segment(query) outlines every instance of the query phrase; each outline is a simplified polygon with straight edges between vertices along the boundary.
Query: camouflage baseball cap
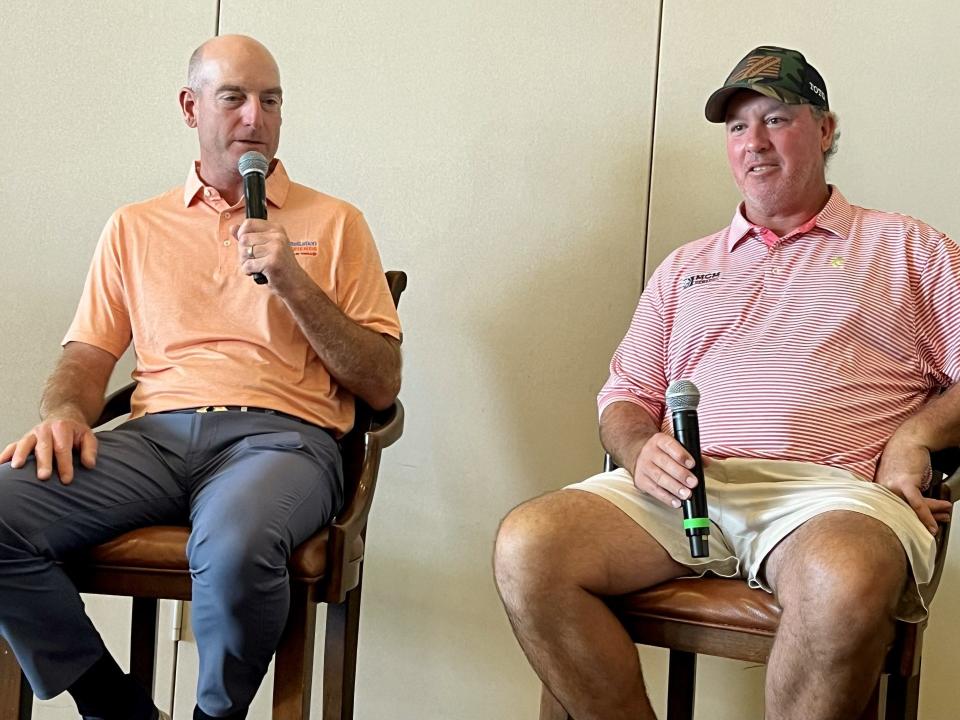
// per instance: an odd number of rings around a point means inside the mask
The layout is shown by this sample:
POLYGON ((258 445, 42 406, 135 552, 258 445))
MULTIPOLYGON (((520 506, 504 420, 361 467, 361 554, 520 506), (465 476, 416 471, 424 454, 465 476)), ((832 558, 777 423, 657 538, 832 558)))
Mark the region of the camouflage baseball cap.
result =
POLYGON ((744 89, 754 91, 788 104, 809 104, 829 110, 825 83, 818 71, 808 63, 800 52, 775 46, 761 46, 751 51, 740 61, 727 78, 723 86, 711 95, 705 106, 705 116, 711 122, 724 123, 727 103, 733 94, 744 89))

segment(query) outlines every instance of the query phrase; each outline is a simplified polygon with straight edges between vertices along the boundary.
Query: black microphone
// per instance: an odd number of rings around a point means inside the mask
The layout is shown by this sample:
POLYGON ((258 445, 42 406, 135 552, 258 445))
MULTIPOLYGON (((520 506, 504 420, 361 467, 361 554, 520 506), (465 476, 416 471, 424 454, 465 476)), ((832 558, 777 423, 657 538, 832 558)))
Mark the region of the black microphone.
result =
MULTIPOLYGON (((267 219, 267 210, 265 186, 265 180, 269 166, 265 156, 255 151, 248 151, 241 156, 238 162, 238 169, 243 179, 246 218, 267 219)), ((257 272, 251 275, 257 284, 265 284, 269 281, 262 272, 257 272)))
POLYGON ((692 472, 698 481, 696 487, 691 489, 690 497, 682 501, 683 517, 683 526, 689 541, 691 556, 695 558, 709 557, 708 540, 710 528, 700 445, 698 417, 696 412, 700 399, 700 393, 692 381, 680 379, 671 383, 666 392, 665 399, 666 405, 672 412, 672 417, 674 436, 693 458, 695 464, 692 472))

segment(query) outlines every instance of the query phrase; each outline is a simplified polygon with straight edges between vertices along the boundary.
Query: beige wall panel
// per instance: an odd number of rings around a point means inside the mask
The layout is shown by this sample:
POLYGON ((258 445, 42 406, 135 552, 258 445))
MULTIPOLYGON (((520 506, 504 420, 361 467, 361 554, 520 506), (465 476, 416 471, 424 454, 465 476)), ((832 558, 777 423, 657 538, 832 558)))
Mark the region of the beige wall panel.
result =
MULTIPOLYGON (((960 97, 950 89, 960 70, 955 35, 960 23, 960 7, 955 3, 926 0, 910 3, 882 1, 784 3, 699 0, 670 0, 665 3, 656 125, 647 274, 675 247, 719 229, 729 222, 739 198, 726 164, 722 128, 703 119, 703 103, 742 56, 758 44, 777 44, 800 48, 825 77, 833 109, 839 113, 843 139, 827 175, 853 203, 919 216, 956 238, 960 235, 960 211, 956 202, 960 145, 944 124, 960 112, 960 97)), ((947 565, 926 636, 920 717, 931 720, 956 718, 957 705, 952 686, 951 658, 960 639, 960 626, 950 615, 960 600, 960 553, 954 552, 947 565)), ((721 662, 702 669, 701 682, 712 683, 713 691, 701 685, 699 718, 761 718, 754 700, 761 691, 761 671, 742 688, 731 689, 727 680, 744 677, 737 664, 721 662)))
MULTIPOLYGON (((4 278, 0 291, 2 393, 0 424, 4 445, 35 424, 42 383, 59 354, 59 343, 73 315, 94 245, 110 213, 121 204, 153 195, 181 182, 194 155, 195 139, 180 119, 177 97, 191 49, 214 31, 216 1, 175 0, 150 4, 112 0, 98 3, 44 2, 35 0, 7 5, 0 18, 0 64, 5 100, 0 106, 0 153, 6 161, 0 171, 0 213, 5 229, 2 244, 4 278)), ((87 605, 110 646, 126 665, 129 601, 87 597, 87 605)), ((71 701, 65 696, 37 708, 37 718, 77 717, 71 701)), ((114 375, 114 385, 128 380, 131 364, 125 360, 114 375)))
POLYGON ((640 284, 658 7, 654 0, 592 2, 380 2, 270 3, 224 0, 220 31, 254 33, 276 51, 285 90, 285 123, 280 155, 296 179, 351 201, 365 211, 387 266, 407 270, 411 283, 400 307, 404 326, 406 435, 386 454, 370 534, 359 664, 357 718, 386 718, 525 718, 536 712, 537 684, 512 637, 492 584, 489 555, 498 521, 515 503, 598 470, 601 461, 594 401, 612 351, 626 327, 640 284))

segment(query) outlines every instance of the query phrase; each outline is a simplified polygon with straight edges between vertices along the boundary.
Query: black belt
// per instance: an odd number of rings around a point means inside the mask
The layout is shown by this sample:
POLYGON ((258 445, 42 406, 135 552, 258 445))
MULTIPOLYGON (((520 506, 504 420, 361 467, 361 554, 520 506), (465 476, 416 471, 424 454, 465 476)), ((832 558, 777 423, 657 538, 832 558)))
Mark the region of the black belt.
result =
POLYGON ((186 408, 167 412, 176 413, 194 413, 201 414, 217 412, 246 412, 273 415, 318 428, 326 432, 336 439, 336 433, 331 429, 323 427, 294 415, 273 409, 248 406, 201 406, 203 407, 186 408))

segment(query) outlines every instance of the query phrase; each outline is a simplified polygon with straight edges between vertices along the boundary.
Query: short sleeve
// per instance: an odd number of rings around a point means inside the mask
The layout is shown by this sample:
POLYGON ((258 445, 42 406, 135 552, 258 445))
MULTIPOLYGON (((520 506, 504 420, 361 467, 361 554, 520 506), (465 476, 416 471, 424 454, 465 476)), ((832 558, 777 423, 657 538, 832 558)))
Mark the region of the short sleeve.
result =
POLYGON ((131 342, 131 327, 124 289, 121 267, 121 249, 122 221, 119 213, 114 213, 104 228, 96 247, 74 318, 62 342, 63 346, 70 342, 82 342, 102 349, 119 359, 131 342))

